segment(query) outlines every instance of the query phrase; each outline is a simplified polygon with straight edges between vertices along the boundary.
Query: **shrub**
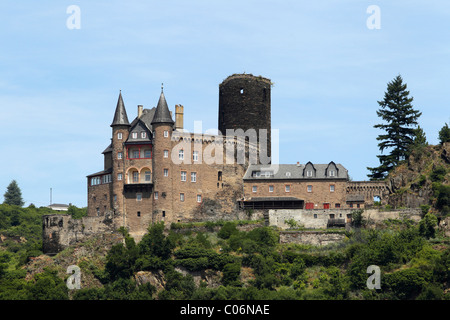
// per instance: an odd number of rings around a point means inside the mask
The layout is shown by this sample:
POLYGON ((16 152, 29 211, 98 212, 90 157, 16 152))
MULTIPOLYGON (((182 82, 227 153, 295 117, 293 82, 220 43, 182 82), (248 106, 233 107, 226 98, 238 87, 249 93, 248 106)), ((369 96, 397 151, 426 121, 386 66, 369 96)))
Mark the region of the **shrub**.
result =
POLYGON ((430 174, 430 180, 433 182, 441 182, 443 181, 446 174, 446 169, 442 166, 438 166, 434 168, 430 174))
POLYGON ((231 237, 231 235, 236 234, 240 231, 236 229, 236 223, 232 222, 225 222, 221 229, 220 229, 217 236, 223 239, 227 239, 231 237))
POLYGON ((226 286, 227 285, 237 286, 241 283, 239 283, 239 278, 241 269, 241 265, 238 263, 229 263, 224 266, 223 271, 222 283, 226 286))

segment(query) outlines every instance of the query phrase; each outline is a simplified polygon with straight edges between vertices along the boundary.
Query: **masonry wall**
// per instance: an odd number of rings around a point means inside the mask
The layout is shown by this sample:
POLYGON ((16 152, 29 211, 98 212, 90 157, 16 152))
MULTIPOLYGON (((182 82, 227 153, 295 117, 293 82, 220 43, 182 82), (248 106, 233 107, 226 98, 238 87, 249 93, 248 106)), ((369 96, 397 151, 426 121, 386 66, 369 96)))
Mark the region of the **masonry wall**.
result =
POLYGON ((248 180, 244 182, 244 194, 246 200, 251 200, 252 197, 295 197, 305 201, 303 203, 313 203, 315 209, 319 209, 324 208, 324 204, 329 204, 329 208, 336 208, 337 204, 340 208, 344 208, 348 207, 345 200, 346 198, 346 181, 329 179, 331 180, 289 180, 248 180), (308 185, 312 186, 312 192, 308 192, 308 185), (334 192, 330 191, 330 186, 334 185, 334 192), (257 191, 253 193, 253 186, 257 186, 257 191), (273 192, 269 192, 269 186, 273 186, 273 192), (289 186, 289 192, 286 192, 286 186, 289 186))
POLYGON ((103 184, 97 185, 92 186, 90 183, 90 179, 86 179, 88 180, 87 190, 88 188, 88 215, 93 217, 98 216, 104 216, 107 212, 111 210, 111 206, 112 198, 111 196, 112 192, 112 183, 103 184))
POLYGON ((269 212, 269 225, 272 226, 278 227, 284 230, 290 228, 290 225, 285 222, 292 219, 301 227, 315 229, 326 229, 329 218, 340 219, 344 219, 346 223, 351 222, 351 215, 354 210, 345 209, 337 210, 327 210, 325 209, 319 210, 289 209, 271 209, 269 212))
POLYGON ((250 74, 237 74, 229 77, 222 82, 219 86, 219 105, 218 128, 221 133, 226 136, 226 129, 241 129, 245 131, 251 129, 255 129, 258 134, 260 129, 267 129, 267 155, 271 156, 271 84, 270 80, 262 77, 256 77, 250 74))
POLYGON ((345 239, 345 234, 341 233, 331 233, 327 232, 327 233, 322 232, 310 231, 285 231, 280 233, 280 243, 293 243, 310 245, 321 246, 327 245, 339 242, 345 239))
MULTIPOLYGON (((273 209, 269 211, 269 225, 285 230, 291 227, 285 221, 293 220, 300 226, 312 229, 326 229, 327 227, 328 220, 332 218, 337 219, 344 219, 346 223, 350 223, 352 215, 356 210, 352 209, 311 210, 299 209, 273 209)), ((362 214, 363 219, 367 221, 369 226, 375 226, 377 224, 389 219, 410 219, 416 222, 419 222, 421 218, 421 210, 419 209, 391 210, 393 211, 380 211, 377 209, 365 209, 362 214)))

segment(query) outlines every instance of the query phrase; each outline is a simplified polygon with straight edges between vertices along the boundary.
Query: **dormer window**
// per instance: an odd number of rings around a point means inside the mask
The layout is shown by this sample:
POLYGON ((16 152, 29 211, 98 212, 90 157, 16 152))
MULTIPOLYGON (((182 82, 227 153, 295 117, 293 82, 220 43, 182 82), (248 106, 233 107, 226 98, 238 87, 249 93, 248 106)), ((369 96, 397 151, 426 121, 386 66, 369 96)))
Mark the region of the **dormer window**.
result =
POLYGON ((313 176, 313 172, 310 170, 309 170, 305 173, 307 173, 307 177, 312 177, 313 176))
POLYGON ((141 138, 145 139, 147 136, 146 132, 141 132, 141 138))
POLYGON ((334 177, 336 172, 334 170, 330 170, 329 172, 329 176, 332 177, 334 177))
POLYGON ((137 132, 133 132, 132 134, 132 138, 135 139, 137 139, 137 132))

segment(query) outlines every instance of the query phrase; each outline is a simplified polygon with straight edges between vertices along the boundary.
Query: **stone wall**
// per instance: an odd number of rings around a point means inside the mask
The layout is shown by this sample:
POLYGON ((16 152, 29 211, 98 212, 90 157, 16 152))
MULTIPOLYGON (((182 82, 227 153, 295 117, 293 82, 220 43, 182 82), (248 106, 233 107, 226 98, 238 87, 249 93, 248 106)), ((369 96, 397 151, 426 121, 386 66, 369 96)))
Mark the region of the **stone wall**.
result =
POLYGON ((363 218, 370 224, 376 224, 389 219, 395 219, 399 220, 404 219, 410 219, 416 222, 420 222, 422 213, 421 209, 410 209, 385 211, 381 211, 377 209, 366 209, 363 213, 363 218))
POLYGON ((316 210, 294 209, 273 209, 269 211, 269 225, 278 227, 282 229, 287 229, 291 227, 286 221, 293 220, 300 226, 310 229, 323 229, 327 228, 329 218, 339 219, 343 219, 347 222, 350 222, 351 214, 356 210, 342 209, 328 209, 316 210))
POLYGON ((315 231, 281 231, 280 234, 280 243, 292 243, 312 245, 318 246, 322 246, 342 241, 345 237, 345 234, 337 232, 336 233, 315 231))
POLYGON ((84 217, 80 219, 74 219, 69 215, 54 214, 56 215, 47 215, 43 216, 43 250, 44 254, 52 255, 57 253, 69 246, 82 241, 91 236, 103 233, 112 233, 117 230, 110 213, 102 217, 84 217))
MULTIPOLYGON (((346 224, 347 223, 351 222, 351 215, 358 210, 350 209, 309 210, 301 209, 273 209, 269 211, 269 225, 284 229, 289 229, 291 226, 285 222, 292 220, 296 222, 298 226, 310 229, 327 229, 328 219, 344 219, 346 224)), ((419 209, 391 210, 393 211, 380 211, 377 209, 365 209, 362 214, 363 218, 370 224, 374 225, 388 219, 410 219, 416 222, 419 222, 421 218, 421 210, 419 209)))

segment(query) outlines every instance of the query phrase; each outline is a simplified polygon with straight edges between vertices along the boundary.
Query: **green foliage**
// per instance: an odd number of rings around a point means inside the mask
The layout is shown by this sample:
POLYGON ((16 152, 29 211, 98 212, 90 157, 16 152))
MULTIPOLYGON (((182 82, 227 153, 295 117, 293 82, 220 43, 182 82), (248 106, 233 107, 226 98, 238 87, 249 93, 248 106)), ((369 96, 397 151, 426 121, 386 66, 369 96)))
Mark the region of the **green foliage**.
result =
POLYGON ((437 199, 436 202, 436 208, 441 211, 441 215, 444 216, 450 214, 450 186, 436 183, 434 184, 433 185, 433 189, 437 199))
POLYGON ((362 227, 365 222, 363 218, 363 214, 364 210, 360 209, 362 210, 357 210, 352 212, 352 225, 354 228, 358 228, 362 227))
POLYGON ((377 136, 379 150, 383 153, 384 150, 390 150, 389 154, 378 155, 380 166, 372 168, 366 168, 372 173, 367 176, 372 180, 381 180, 385 178, 387 174, 409 155, 412 146, 416 140, 418 144, 423 144, 424 136, 414 127, 418 125, 417 119, 421 116, 421 112, 414 110, 412 104, 413 98, 409 96, 406 83, 403 83, 403 78, 399 75, 388 83, 383 101, 377 101, 381 109, 377 110, 377 115, 386 122, 373 126, 386 132, 377 136))
POLYGON ((218 234, 219 237, 223 239, 227 239, 231 237, 233 235, 238 233, 239 231, 236 227, 236 223, 232 222, 225 222, 225 223, 219 231, 218 234))
POLYGON ((419 231, 420 235, 421 235, 428 239, 430 238, 434 238, 436 233, 436 229, 438 221, 436 216, 431 213, 427 213, 421 220, 419 224, 419 231))
POLYGON ((446 169, 442 166, 438 166, 434 168, 430 174, 430 180, 433 182, 441 182, 443 181, 446 174, 446 169))
POLYGON ((445 124, 440 130, 438 136, 439 136, 439 140, 441 145, 446 142, 450 142, 450 129, 447 123, 445 123, 445 124))
POLYGON ((12 180, 10 184, 8 186, 6 191, 4 195, 4 204, 13 205, 21 207, 24 205, 24 200, 23 202, 21 190, 18 185, 16 181, 17 180, 12 180))
POLYGON ((241 273, 241 267, 240 263, 230 263, 226 264, 223 268, 223 274, 222 281, 223 285, 228 286, 226 285, 236 286, 240 286, 241 284, 239 281, 240 271, 241 273))
POLYGON ((50 269, 44 269, 43 273, 36 274, 33 281, 29 284, 29 294, 28 299, 33 300, 68 300, 68 289, 65 282, 57 276, 57 271, 50 269))
POLYGON ((142 255, 147 255, 159 257, 162 259, 167 259, 170 257, 172 249, 175 247, 175 244, 170 237, 166 237, 164 234, 164 223, 160 222, 152 225, 148 228, 148 232, 147 232, 139 243, 139 253, 142 255))
POLYGON ((74 219, 80 219, 83 217, 87 216, 87 208, 79 208, 73 205, 69 205, 67 213, 68 214, 74 219))
POLYGON ((400 299, 410 299, 412 298, 421 292, 423 287, 426 283, 422 273, 419 269, 415 268, 410 268, 406 269, 403 269, 390 274, 385 274, 384 281, 389 289, 400 299))
POLYGON ((347 253, 347 257, 350 261, 347 272, 350 278, 350 284, 352 288, 357 288, 361 289, 365 287, 367 277, 366 270, 369 265, 376 265, 380 267, 391 268, 396 265, 402 264, 412 259, 419 250, 421 250, 425 242, 424 238, 420 235, 418 227, 409 226, 405 229, 393 234, 389 232, 378 230, 368 230, 360 235, 360 241, 351 245, 346 249, 347 253))

